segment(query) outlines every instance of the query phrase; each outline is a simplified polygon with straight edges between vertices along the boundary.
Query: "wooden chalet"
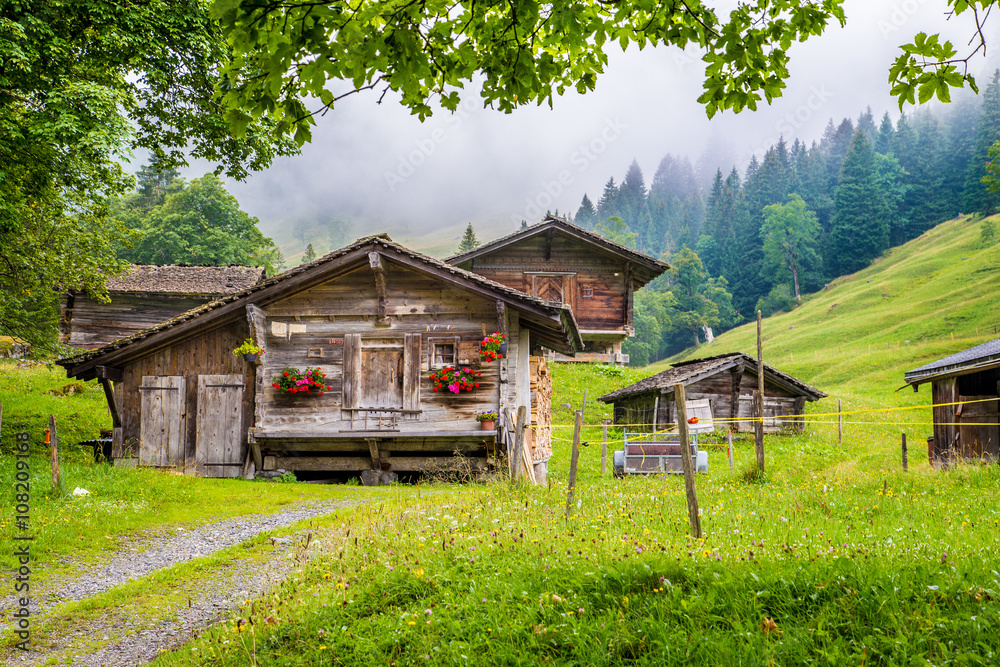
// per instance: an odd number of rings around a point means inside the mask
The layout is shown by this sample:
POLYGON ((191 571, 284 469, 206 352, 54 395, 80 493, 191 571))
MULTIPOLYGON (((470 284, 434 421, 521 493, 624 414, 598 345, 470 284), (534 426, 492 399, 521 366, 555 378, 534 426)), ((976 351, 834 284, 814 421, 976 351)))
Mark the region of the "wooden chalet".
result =
POLYGON ((96 301, 83 292, 74 290, 63 296, 61 303, 60 329, 62 342, 73 347, 96 349, 118 339, 129 336, 217 298, 239 292, 259 282, 264 276, 264 269, 257 267, 233 266, 220 267, 131 265, 129 272, 121 277, 108 278, 107 288, 110 301, 106 303, 96 301))
POLYGON ((621 352, 622 341, 633 334, 633 293, 667 270, 670 265, 616 243, 551 214, 542 222, 462 254, 449 258, 448 262, 505 285, 546 300, 567 304, 572 308, 584 343, 584 350, 570 359, 556 358, 571 361, 600 361, 626 364, 629 358, 621 352))
POLYGON ((584 346, 569 306, 546 301, 405 248, 382 236, 367 238, 236 293, 221 298, 101 348, 59 361, 70 377, 102 381, 114 421, 113 457, 207 476, 232 477, 256 471, 419 473, 437 470, 454 459, 457 451, 473 473, 495 466, 498 437, 510 439, 510 431, 482 431, 474 417, 480 412, 498 411, 509 421, 521 405, 547 420, 548 407, 533 405, 530 353, 542 346, 570 355, 584 346), (320 369, 331 389, 320 395, 287 394, 271 385, 286 367, 320 369), (435 391, 428 372, 455 364, 481 371, 478 388, 470 392, 435 391), (499 330, 507 335, 507 356, 498 362, 480 364, 478 352, 483 335, 499 330), (253 364, 231 353, 249 336, 265 353, 253 364))
MULTIPOLYGON (((753 397, 758 387, 756 358, 739 352, 676 363, 669 369, 599 398, 602 402, 614 405, 614 422, 620 424, 645 425, 654 430, 676 422, 676 408, 673 396, 675 383, 683 383, 688 402, 707 400, 714 419, 720 420, 734 431, 753 432, 753 397)), ((800 433, 804 428, 804 420, 797 416, 803 414, 806 401, 814 401, 824 398, 826 394, 764 363, 764 429, 768 434, 792 430, 800 433)))
POLYGON ((931 458, 937 465, 947 465, 957 460, 998 460, 1000 456, 1000 339, 995 339, 907 372, 904 376, 905 382, 918 391, 921 384, 930 382, 933 408, 933 434, 931 458))

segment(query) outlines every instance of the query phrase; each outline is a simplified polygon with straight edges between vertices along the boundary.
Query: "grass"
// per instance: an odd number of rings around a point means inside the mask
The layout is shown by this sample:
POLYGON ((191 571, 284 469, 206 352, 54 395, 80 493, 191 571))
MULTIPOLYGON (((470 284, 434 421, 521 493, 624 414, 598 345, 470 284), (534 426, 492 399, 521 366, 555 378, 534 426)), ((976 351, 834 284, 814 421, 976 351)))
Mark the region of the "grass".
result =
MULTIPOLYGON (((744 480, 754 452, 750 440, 737 440, 732 472, 721 448, 710 446, 710 471, 696 480, 705 536, 697 541, 689 536, 683 482, 680 476, 612 478, 600 475, 601 420, 611 411, 595 398, 662 368, 613 370, 562 364, 553 369, 554 452, 547 486, 531 487, 496 483, 395 495, 341 524, 331 523, 323 547, 274 593, 251 601, 227 622, 156 661, 161 665, 690 664, 963 664, 993 664, 997 661, 1000 579, 994 559, 1000 545, 1000 466, 963 465, 939 473, 921 456, 919 444, 930 432, 930 392, 897 391, 905 371, 992 337, 997 310, 997 248, 977 250, 978 227, 967 220, 949 222, 806 300, 800 309, 765 321, 765 359, 832 395, 807 407, 807 430, 802 435, 766 437, 767 474, 761 481, 744 480), (572 417, 587 395, 579 478, 572 518, 564 517, 572 417), (847 411, 844 442, 838 442, 833 412, 839 397, 847 411), (899 432, 910 436, 910 470, 900 470, 899 432)), ((743 327, 688 355, 698 356, 754 347, 752 327, 743 327)), ((621 434, 611 429, 609 450, 621 434)))

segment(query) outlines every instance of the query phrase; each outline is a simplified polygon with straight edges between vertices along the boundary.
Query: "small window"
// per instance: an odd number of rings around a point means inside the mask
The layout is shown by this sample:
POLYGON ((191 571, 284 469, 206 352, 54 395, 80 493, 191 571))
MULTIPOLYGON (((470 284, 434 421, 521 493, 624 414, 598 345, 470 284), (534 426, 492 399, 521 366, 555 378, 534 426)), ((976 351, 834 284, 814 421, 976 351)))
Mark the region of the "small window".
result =
POLYGON ((451 366, 456 363, 456 347, 454 343, 442 343, 436 342, 432 344, 432 367, 438 367, 451 366))
POLYGON ((582 292, 581 294, 582 298, 593 298, 594 294, 593 293, 593 287, 581 287, 582 292))

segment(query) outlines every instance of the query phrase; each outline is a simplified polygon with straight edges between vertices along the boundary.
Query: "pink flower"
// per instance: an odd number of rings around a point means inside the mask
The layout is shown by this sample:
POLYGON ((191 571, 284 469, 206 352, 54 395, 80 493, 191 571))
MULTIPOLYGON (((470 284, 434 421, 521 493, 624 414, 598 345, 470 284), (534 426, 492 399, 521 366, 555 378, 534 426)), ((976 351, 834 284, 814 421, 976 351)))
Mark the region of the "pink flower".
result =
POLYGON ((448 386, 449 390, 456 394, 460 392, 460 389, 458 383, 454 383, 449 385, 448 386))

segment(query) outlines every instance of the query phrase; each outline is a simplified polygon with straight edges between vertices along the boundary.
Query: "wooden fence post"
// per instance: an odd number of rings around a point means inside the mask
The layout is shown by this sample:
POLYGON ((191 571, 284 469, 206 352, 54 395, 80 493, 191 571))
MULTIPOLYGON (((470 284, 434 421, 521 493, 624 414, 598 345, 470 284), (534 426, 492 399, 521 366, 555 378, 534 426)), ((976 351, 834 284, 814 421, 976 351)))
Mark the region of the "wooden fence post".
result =
POLYGON ((607 445, 608 425, 611 420, 605 419, 602 422, 602 443, 601 466, 601 473, 602 475, 606 474, 607 454, 607 445))
POLYGON ((904 431, 901 438, 902 454, 902 467, 904 472, 908 470, 908 457, 906 437, 906 433, 904 431))
POLYGON ((729 462, 731 473, 734 469, 733 452, 733 441, 732 432, 730 428, 727 433, 728 453, 729 462))
POLYGON ((53 490, 58 491, 60 484, 60 475, 58 459, 57 434, 57 430, 56 419, 54 415, 50 415, 49 426, 51 450, 52 480, 52 486, 53 490))
POLYGON ((566 511, 566 516, 567 520, 571 517, 574 508, 573 504, 577 472, 579 453, 580 436, 583 418, 583 411, 576 411, 573 441, 570 466, 567 498, 566 511))
POLYGON ((757 358, 758 366, 757 370, 758 380, 758 395, 756 415, 757 419, 755 431, 755 438, 757 465, 760 471, 764 473, 765 467, 763 432, 764 400, 765 393, 764 386, 764 368, 762 352, 762 316, 761 311, 757 310, 757 358))
POLYGON ((842 445, 843 424, 842 413, 842 406, 841 399, 838 398, 838 443, 842 445))
POLYGON ((688 510, 692 536, 697 539, 701 537, 701 528, 694 476, 695 472, 694 468, 695 464, 692 460, 687 420, 685 391, 682 383, 674 383, 674 396, 677 412, 677 421, 680 440, 682 465, 685 479, 685 486, 688 510))

